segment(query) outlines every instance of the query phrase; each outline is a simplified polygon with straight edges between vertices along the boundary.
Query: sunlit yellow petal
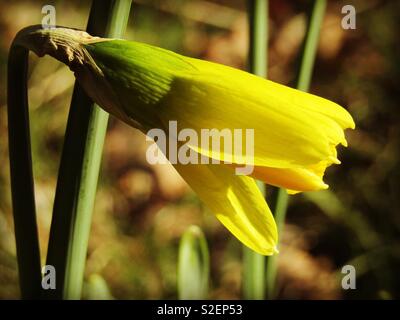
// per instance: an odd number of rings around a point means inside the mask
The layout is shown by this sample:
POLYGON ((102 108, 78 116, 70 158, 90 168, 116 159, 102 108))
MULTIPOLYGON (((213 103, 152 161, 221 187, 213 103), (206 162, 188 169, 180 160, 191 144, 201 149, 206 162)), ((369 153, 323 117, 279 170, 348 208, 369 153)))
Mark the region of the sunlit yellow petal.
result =
POLYGON ((329 161, 321 161, 320 163, 306 167, 292 169, 292 168, 285 169, 279 168, 259 167, 255 167, 252 176, 268 184, 287 189, 288 194, 294 194, 307 191, 316 191, 326 189, 330 186, 323 182, 323 178, 326 168, 330 166, 333 162, 329 161))
MULTIPOLYGON (((200 133, 201 129, 214 128, 220 130, 227 128, 232 130, 237 128, 246 129, 254 129, 255 141, 254 164, 262 166, 286 168, 315 164, 332 156, 332 145, 346 144, 343 128, 355 126, 351 117, 344 109, 332 102, 321 98, 317 99, 312 95, 271 82, 236 69, 201 61, 196 64, 194 59, 190 59, 191 63, 200 70, 178 74, 171 85, 170 93, 163 99, 158 115, 165 126, 169 120, 177 120, 179 130, 186 128, 193 128, 200 133), (321 109, 327 108, 327 112, 316 112, 312 107, 317 100, 321 109), (216 65, 215 70, 210 71, 210 65, 216 65), (199 68, 206 66, 203 70, 199 68)), ((196 151, 213 158, 223 159, 224 150, 205 150, 198 146, 192 146, 196 151)))
POLYGON ((208 207, 224 225, 228 229, 242 242, 247 246, 259 253, 265 255, 271 255, 276 252, 277 236, 277 228, 272 215, 264 199, 255 182, 252 178, 245 176, 237 176, 231 168, 221 165, 183 165, 179 164, 174 166, 180 174, 208 207))
POLYGON ((318 175, 310 169, 302 168, 278 168, 264 167, 256 166, 252 174, 253 177, 266 183, 272 185, 283 188, 288 189, 299 191, 314 191, 318 190, 327 189, 328 185, 323 182, 322 177, 318 175))
MULTIPOLYGON (((351 116, 344 108, 333 102, 315 95, 279 84, 230 67, 202 60, 190 58, 184 58, 191 63, 195 67, 204 74, 208 74, 211 79, 213 75, 222 86, 230 86, 222 80, 230 79, 236 83, 240 83, 249 90, 258 93, 253 96, 260 98, 255 100, 261 100, 267 97, 274 99, 278 96, 292 106, 288 107, 301 108, 297 111, 307 110, 321 114, 336 121, 343 129, 350 128, 354 129, 355 125, 354 121, 351 116), (259 89, 266 88, 271 89, 266 92, 259 92, 259 89), (222 73, 225 79, 218 79, 222 73)), ((285 110, 277 110, 285 113, 285 110)), ((272 102, 264 101, 267 104, 272 102)), ((241 91, 244 88, 240 87, 241 91)))

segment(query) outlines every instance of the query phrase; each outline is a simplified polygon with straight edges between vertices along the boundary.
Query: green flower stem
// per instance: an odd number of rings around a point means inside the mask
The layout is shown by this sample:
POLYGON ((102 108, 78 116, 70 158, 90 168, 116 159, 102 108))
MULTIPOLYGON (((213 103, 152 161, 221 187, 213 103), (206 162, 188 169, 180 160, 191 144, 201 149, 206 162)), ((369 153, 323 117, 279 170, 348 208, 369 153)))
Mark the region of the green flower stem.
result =
POLYGON ((320 31, 324 16, 327 2, 326 0, 315 0, 311 15, 311 17, 305 41, 299 72, 297 83, 297 89, 304 91, 308 91, 310 84, 317 50, 320 31))
MULTIPOLYGON (((271 207, 274 208, 274 215, 278 230, 278 234, 281 236, 282 235, 283 227, 285 221, 286 213, 288 205, 288 195, 285 189, 274 189, 273 195, 274 199, 271 203, 271 207)), ((278 255, 274 255, 267 258, 266 269, 266 295, 267 299, 274 299, 276 295, 277 286, 276 282, 277 272, 277 265, 278 255)))
POLYGON ((8 92, 7 96, 8 102, 8 126, 9 148, 11 183, 14 224, 20 288, 22 299, 36 299, 40 298, 41 290, 41 280, 40 257, 35 207, 34 187, 32 167, 27 89, 28 50, 20 46, 13 43, 8 58, 8 92))
MULTIPOLYGON (((47 264, 52 265, 56 268, 57 276, 56 290, 49 290, 49 298, 80 299, 82 287, 90 229, 103 146, 108 120, 108 114, 102 110, 90 100, 79 86, 75 85, 66 132, 55 198, 47 259, 47 264)), ((121 37, 125 31, 130 11, 131 0, 110 0, 106 1, 94 0, 91 10, 87 30, 92 35, 111 37, 121 37)))
POLYGON ((249 46, 249 71, 261 77, 267 77, 267 66, 268 58, 267 54, 268 36, 268 0, 251 0, 249 4, 249 29, 250 33, 249 46))
MULTIPOLYGON (((267 77, 267 58, 268 30, 268 0, 250 0, 248 9, 250 38, 249 51, 249 71, 261 77, 267 77)), ((243 297, 246 299, 264 299, 265 293, 265 257, 243 246, 243 297)), ((264 195, 265 193, 265 187, 263 183, 257 182, 264 195)))
MULTIPOLYGON (((297 89, 304 91, 308 91, 310 85, 315 58, 317 49, 320 31, 324 16, 327 2, 326 0, 315 0, 305 40, 300 66, 297 83, 297 89)), ((288 193, 283 189, 279 189, 276 194, 274 215, 278 228, 279 234, 282 234, 288 203, 288 193)), ((278 257, 277 255, 269 257, 267 261, 267 273, 266 277, 267 289, 267 298, 271 299, 275 298, 277 291, 276 285, 277 269, 277 261, 278 257)))

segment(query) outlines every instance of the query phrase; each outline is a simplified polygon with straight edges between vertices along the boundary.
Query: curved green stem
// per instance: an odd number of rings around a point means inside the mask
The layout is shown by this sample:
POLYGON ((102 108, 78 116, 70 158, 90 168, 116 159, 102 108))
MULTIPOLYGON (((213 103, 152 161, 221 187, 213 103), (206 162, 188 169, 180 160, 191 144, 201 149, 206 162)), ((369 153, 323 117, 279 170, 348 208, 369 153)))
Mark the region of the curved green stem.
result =
MULTIPOLYGON (((55 292, 49 292, 49 298, 80 299, 82 287, 90 229, 104 140, 108 119, 108 114, 92 103, 77 83, 74 90, 66 132, 55 198, 47 259, 47 264, 53 265, 57 272, 57 287, 55 292)), ((129 15, 131 4, 130 0, 103 1, 97 0, 93 4, 90 15, 87 30, 90 34, 108 37, 121 37, 125 30, 129 15)))
POLYGON ((30 140, 29 117, 27 90, 28 51, 27 49, 13 43, 9 53, 8 62, 8 93, 7 97, 8 101, 8 127, 10 167, 13 211, 18 267, 21 295, 23 299, 36 299, 40 298, 41 290, 41 280, 40 255, 35 208, 35 202, 30 140))

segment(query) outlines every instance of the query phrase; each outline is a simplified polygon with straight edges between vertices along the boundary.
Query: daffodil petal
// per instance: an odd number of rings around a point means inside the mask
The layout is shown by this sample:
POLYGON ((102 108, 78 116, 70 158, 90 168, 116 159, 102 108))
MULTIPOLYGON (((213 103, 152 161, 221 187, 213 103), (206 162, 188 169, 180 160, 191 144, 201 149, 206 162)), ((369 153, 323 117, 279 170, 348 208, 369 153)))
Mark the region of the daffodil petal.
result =
MULTIPOLYGON (((191 63, 200 70, 178 74, 171 85, 170 93, 162 101, 158 116, 163 121, 165 127, 170 120, 177 120, 178 129, 191 128, 200 133, 202 129, 245 129, 254 129, 254 157, 238 164, 248 164, 252 162, 257 165, 264 166, 285 168, 315 164, 322 160, 332 157, 332 145, 346 144, 343 128, 355 126, 351 116, 342 108, 333 102, 293 89, 272 82, 235 69, 210 63, 200 62, 190 59, 191 63), (314 106, 319 103, 319 108, 328 110, 325 112, 318 112, 308 105, 314 106), (209 65, 216 65, 215 70, 211 71, 209 65), (204 71, 199 67, 205 66, 204 71)), ((190 146, 198 152, 209 157, 223 160, 226 150, 205 149, 198 145, 190 146)))
POLYGON ((316 174, 313 170, 305 168, 276 168, 256 166, 253 171, 252 176, 253 177, 266 183, 275 186, 287 189, 295 190, 298 192, 309 191, 313 191, 327 189, 328 185, 324 183, 322 179, 322 175, 316 174))
POLYGON ((268 184, 287 189, 288 194, 296 194, 300 192, 311 191, 315 191, 327 189, 329 186, 323 182, 323 177, 326 170, 333 162, 328 160, 329 161, 321 161, 320 163, 306 167, 296 168, 281 168, 259 167, 255 167, 251 175, 251 176, 268 184))
MULTIPOLYGON (((240 70, 223 65, 214 63, 208 61, 190 58, 186 58, 186 60, 204 74, 207 74, 211 77, 223 74, 225 79, 220 78, 218 82, 222 85, 229 86, 229 83, 226 83, 222 80, 229 79, 237 82, 251 90, 256 100, 262 100, 268 97, 274 99, 278 96, 283 98, 287 104, 302 111, 307 110, 312 112, 319 113, 335 121, 344 129, 349 128, 354 129, 355 125, 354 121, 349 112, 336 103, 321 97, 302 91, 279 84, 240 70), (262 87, 270 89, 266 92, 259 92, 262 87), (242 73, 240 77, 238 73, 242 73), (257 95, 253 92, 258 92, 257 95)), ((269 104, 269 100, 263 102, 269 104)), ((238 90, 244 89, 239 86, 238 90)))
POLYGON ((278 237, 276 224, 267 204, 253 179, 247 176, 240 176, 236 175, 233 169, 223 165, 210 164, 208 165, 178 164, 174 166, 180 174, 199 197, 217 217, 228 230, 237 237, 240 241, 253 250, 264 255, 271 255, 277 252, 276 246, 278 237))

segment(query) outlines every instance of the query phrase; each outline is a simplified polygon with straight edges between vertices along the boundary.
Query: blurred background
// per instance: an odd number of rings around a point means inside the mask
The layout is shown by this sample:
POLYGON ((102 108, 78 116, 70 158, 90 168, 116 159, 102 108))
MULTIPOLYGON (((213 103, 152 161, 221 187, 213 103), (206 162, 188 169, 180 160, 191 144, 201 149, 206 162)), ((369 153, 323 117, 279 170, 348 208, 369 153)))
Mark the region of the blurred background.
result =
MULTIPOLYGON (((365 0, 361 1, 329 1, 323 27, 310 91, 340 104, 348 109, 356 121, 357 129, 347 133, 349 147, 338 150, 342 165, 329 168, 325 180, 330 186, 330 190, 292 196, 280 246, 278 299, 392 299, 400 297, 400 216, 399 120, 400 46, 399 40, 400 1, 365 0), (341 267, 347 264, 355 265, 357 273, 357 290, 341 289, 341 267), (341 29, 341 8, 348 3, 354 5, 357 13, 356 30, 341 29)), ((176 264, 179 239, 189 225, 197 224, 205 231, 211 254, 211 299, 241 299, 242 247, 200 202, 170 165, 149 165, 145 159, 146 144, 144 135, 116 120, 111 118, 106 139, 87 259, 84 298, 147 299, 176 299, 176 264)), ((245 69, 248 47, 248 31, 245 0, 134 0, 126 38, 153 44, 187 55, 245 69)), ((41 251, 45 258, 57 174, 74 78, 67 67, 48 57, 40 59, 32 55, 29 80, 29 91, 33 160, 41 251)), ((6 68, 8 49, 17 31, 28 25, 42 23, 42 5, 55 5, 57 25, 85 29, 91 1, 12 1, 0 0, 0 299, 18 299, 19 295, 11 202, 7 134, 6 87, 6 68)), ((282 84, 293 85, 297 70, 297 61, 306 27, 310 1, 270 0, 269 78, 282 84)))

